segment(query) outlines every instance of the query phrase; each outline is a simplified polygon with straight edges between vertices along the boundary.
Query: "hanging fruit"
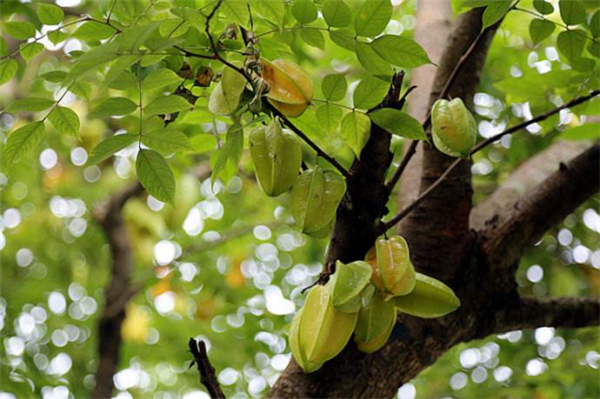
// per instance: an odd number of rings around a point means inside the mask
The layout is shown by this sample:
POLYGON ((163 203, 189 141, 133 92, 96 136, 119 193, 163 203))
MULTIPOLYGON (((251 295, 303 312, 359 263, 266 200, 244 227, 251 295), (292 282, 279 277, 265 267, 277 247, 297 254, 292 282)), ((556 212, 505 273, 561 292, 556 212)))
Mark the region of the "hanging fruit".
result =
POLYGON ((337 173, 331 170, 327 170, 323 171, 317 164, 313 170, 306 171, 299 176, 292 189, 291 198, 291 212, 302 232, 308 235, 320 236, 323 229, 328 227, 335 218, 337 208, 346 190, 346 184, 344 178, 337 173))
POLYGON ((388 239, 379 239, 376 244, 367 254, 365 259, 371 266, 373 270, 371 281, 376 288, 386 294, 386 300, 394 296, 408 294, 413 290, 415 283, 415 270, 410 258, 409 250, 407 242, 401 236, 395 236, 388 239))
POLYGON ((361 300, 363 293, 369 284, 372 272, 370 265, 362 261, 357 261, 345 264, 337 260, 335 272, 331 277, 327 285, 330 289, 332 298, 332 305, 338 310, 349 313, 358 312, 361 306, 361 300))
POLYGON ((414 316, 424 318, 435 318, 444 316, 456 310, 460 305, 460 301, 451 288, 445 284, 438 280, 420 273, 416 273, 416 283, 414 289, 407 295, 394 298, 394 304, 402 312, 414 316))
POLYGON ((397 313, 393 301, 385 301, 380 292, 375 292, 374 294, 363 299, 363 305, 360 310, 354 336, 358 349, 366 353, 371 353, 376 351, 385 345, 390 336, 396 321, 397 313))
POLYGON ((282 129, 278 120, 274 120, 267 126, 260 126, 253 130, 249 136, 250 153, 253 161, 258 182, 264 193, 269 196, 278 196, 290 189, 298 177, 300 171, 302 159, 302 154, 301 143, 295 134, 289 130, 282 129))
POLYGON ((356 325, 358 313, 347 313, 336 310, 332 305, 330 289, 322 285, 318 285, 309 290, 304 306, 293 321, 290 333, 290 346, 294 357, 298 364, 307 372, 315 371, 327 361, 338 355, 346 345, 349 340, 356 325))
POLYGON ((468 158, 477 138, 477 127, 474 117, 459 97, 450 101, 442 99, 437 101, 433 106, 431 118, 432 122, 432 131, 433 141, 437 149, 447 155, 455 157, 468 158))
POLYGON ((283 59, 277 59, 271 62, 261 58, 261 76, 269 86, 266 96, 271 104, 284 115, 288 117, 297 117, 301 115, 311 103, 313 92, 313 85, 312 80, 309 74, 297 65, 283 59))

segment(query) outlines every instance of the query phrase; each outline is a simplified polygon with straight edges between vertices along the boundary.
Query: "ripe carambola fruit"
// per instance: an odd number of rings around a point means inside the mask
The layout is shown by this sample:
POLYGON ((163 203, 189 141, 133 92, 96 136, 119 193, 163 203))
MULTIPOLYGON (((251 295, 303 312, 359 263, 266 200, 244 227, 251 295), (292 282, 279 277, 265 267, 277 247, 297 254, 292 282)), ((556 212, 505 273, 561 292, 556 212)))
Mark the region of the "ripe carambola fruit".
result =
POLYGON ((454 293, 452 289, 440 281, 417 272, 415 286, 411 293, 405 296, 399 296, 393 299, 395 306, 404 313, 414 316, 424 318, 432 318, 441 317, 454 311, 460 306, 460 300, 454 293))
POLYGON ((362 293, 369 283, 372 272, 370 265, 362 261, 357 261, 347 264, 337 261, 335 273, 331 277, 326 286, 330 288, 332 299, 332 304, 334 308, 343 312, 351 313, 358 312, 361 306, 361 301, 362 293))
POLYGON ((310 104, 313 94, 313 85, 311 76, 305 71, 297 65, 283 59, 277 59, 271 62, 262 58, 261 63, 261 73, 262 77, 269 85, 269 90, 266 95, 270 103, 284 115, 290 117, 297 117, 301 115, 310 104))
POLYGON ((320 236, 324 228, 327 228, 335 217, 337 208, 346 190, 346 184, 344 178, 339 174, 331 170, 322 170, 317 164, 313 170, 306 171, 299 176, 292 189, 291 196, 291 212, 302 232, 308 235, 320 236))
POLYGON ((388 239, 379 239, 376 243, 375 247, 368 252, 365 260, 370 264, 373 269, 371 281, 377 289, 387 294, 387 299, 393 296, 401 295, 405 295, 411 292, 415 284, 415 270, 410 258, 409 250, 407 242, 401 236, 395 236, 388 239))
POLYGON ((355 332, 354 339, 359 350, 368 353, 374 352, 381 348, 386 343, 390 336, 396 321, 397 313, 393 301, 385 301, 381 294, 376 292, 369 298, 363 299, 363 305, 360 310, 355 332))
POLYGON ((304 305, 292 326, 290 333, 290 346, 294 357, 300 366, 307 372, 315 371, 325 362, 337 356, 343 349, 349 340, 356 325, 358 313, 347 313, 336 310, 332 305, 330 290, 322 285, 317 285, 309 291, 304 305))
POLYGON ((455 157, 468 158, 471 151, 476 141, 477 133, 477 128, 475 120, 472 114, 466 107, 459 97, 451 101, 440 99, 434 104, 431 117, 432 123, 432 134, 434 143, 437 149, 446 154, 455 157))
POLYGON ((254 164, 257 177, 261 189, 269 196, 278 196, 291 188, 298 177, 300 170, 302 159, 302 154, 301 143, 295 134, 289 130, 282 129, 278 121, 273 121, 267 126, 259 126, 249 134, 250 153, 254 164))

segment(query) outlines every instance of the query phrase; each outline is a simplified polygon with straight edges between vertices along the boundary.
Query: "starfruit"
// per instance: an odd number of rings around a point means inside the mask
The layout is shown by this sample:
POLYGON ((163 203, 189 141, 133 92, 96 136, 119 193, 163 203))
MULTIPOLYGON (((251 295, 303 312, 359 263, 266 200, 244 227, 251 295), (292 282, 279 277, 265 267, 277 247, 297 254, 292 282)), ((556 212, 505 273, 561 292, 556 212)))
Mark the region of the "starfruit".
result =
POLYGON ((414 289, 407 295, 394 298, 394 304, 404 313, 414 316, 424 318, 434 318, 444 316, 456 310, 460 305, 460 301, 451 288, 438 280, 420 273, 416 273, 416 283, 414 289))
POLYGON ((308 373, 315 371, 322 367, 323 363, 312 363, 308 361, 305 357, 304 352, 300 351, 299 338, 300 325, 300 321, 302 317, 303 309, 302 307, 294 317, 291 324, 290 328, 289 343, 293 356, 296 361, 303 370, 308 373))
POLYGON ((293 331, 290 332, 290 344, 294 357, 300 366, 307 372, 315 371, 325 362, 335 357, 341 352, 348 342, 356 325, 358 313, 347 313, 336 310, 331 303, 331 294, 329 289, 322 285, 317 285, 310 290, 293 331))
POLYGON ((334 308, 340 311, 350 313, 359 312, 361 305, 361 297, 371 278, 372 270, 368 263, 361 261, 357 261, 345 264, 337 260, 335 272, 331 277, 327 285, 331 290, 332 304, 334 308))
POLYGON ((468 158, 477 138, 477 127, 474 117, 459 97, 450 101, 442 99, 437 101, 433 106, 431 118, 432 122, 432 131, 433 141, 436 148, 447 155, 455 157, 468 158))
POLYGON ((335 216, 337 208, 346 190, 346 184, 344 178, 339 174, 331 170, 322 170, 317 164, 313 170, 306 171, 299 176, 292 189, 291 198, 291 211, 298 225, 303 233, 314 236, 319 236, 323 229, 330 225, 335 216))
POLYGON ((376 244, 366 255, 366 261, 370 264, 373 269, 371 281, 376 288, 386 294, 388 299, 393 296, 401 295, 405 295, 411 292, 415 284, 415 270, 410 258, 409 250, 407 242, 401 236, 395 236, 388 239, 379 239, 376 244))
POLYGON ((363 298, 363 305, 360 309, 354 337, 358 349, 366 353, 371 353, 376 351, 382 347, 386 343, 390 336, 396 321, 397 313, 393 301, 385 301, 380 292, 376 292, 370 297, 363 298))
POLYGON ((313 83, 310 75, 297 65, 283 59, 277 59, 271 62, 262 58, 261 63, 261 76, 269 86, 269 90, 266 95, 270 103, 285 116, 292 117, 297 117, 301 115, 310 104, 313 94, 313 83))
POLYGON ((260 126, 253 130, 249 136, 250 152, 255 168, 257 178, 260 186, 264 193, 269 196, 278 196, 291 188, 298 177, 302 161, 302 150, 300 141, 292 131, 286 129, 282 129, 279 121, 276 120, 271 122, 268 126, 260 126))

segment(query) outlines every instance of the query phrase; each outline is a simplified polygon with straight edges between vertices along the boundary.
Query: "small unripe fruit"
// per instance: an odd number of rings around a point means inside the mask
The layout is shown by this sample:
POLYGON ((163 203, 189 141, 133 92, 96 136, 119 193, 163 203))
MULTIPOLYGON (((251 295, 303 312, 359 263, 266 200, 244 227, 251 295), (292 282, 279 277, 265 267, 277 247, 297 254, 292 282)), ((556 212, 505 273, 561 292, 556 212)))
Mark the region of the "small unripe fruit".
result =
POLYGON ((393 301, 384 301, 380 293, 375 293, 371 298, 364 300, 363 306, 360 310, 356 328, 355 329, 355 335, 354 339, 357 345, 358 349, 366 353, 371 353, 376 351, 382 347, 386 343, 390 336, 396 321, 397 313, 393 301))
POLYGON ((438 280, 420 273, 416 273, 416 283, 414 289, 407 296, 399 296, 394 299, 395 306, 402 312, 414 316, 424 318, 435 318, 444 316, 456 310, 460 305, 460 301, 451 288, 438 280))
POLYGON ((345 264, 337 260, 335 273, 331 277, 327 285, 330 289, 332 298, 332 305, 338 310, 349 313, 358 312, 361 306, 361 298, 363 292, 369 283, 372 272, 370 265, 363 261, 357 261, 345 264))
POLYGON ((410 258, 409 250, 407 242, 401 236, 395 236, 388 239, 381 239, 377 240, 375 247, 368 252, 365 260, 370 264, 373 269, 371 281, 376 288, 386 294, 388 298, 399 295, 405 295, 411 292, 414 287, 415 281, 415 270, 410 258))
POLYGON ((477 138, 477 127, 474 117, 459 97, 451 101, 440 99, 434 104, 431 117, 433 142, 438 150, 450 156, 464 158, 468 158, 477 138))

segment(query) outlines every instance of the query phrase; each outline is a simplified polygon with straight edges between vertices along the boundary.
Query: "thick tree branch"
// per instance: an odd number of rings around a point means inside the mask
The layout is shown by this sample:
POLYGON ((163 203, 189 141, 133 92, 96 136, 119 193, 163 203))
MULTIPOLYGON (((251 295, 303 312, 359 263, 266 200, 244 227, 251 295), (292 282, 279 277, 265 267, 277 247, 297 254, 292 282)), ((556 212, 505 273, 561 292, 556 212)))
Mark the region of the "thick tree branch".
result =
POLYGON ((497 313, 496 318, 496 325, 494 333, 498 334, 515 330, 536 328, 546 326, 560 328, 576 328, 600 325, 600 298, 587 297, 567 298, 546 298, 522 297, 518 302, 497 313))
POLYGON ((590 147, 590 141, 574 141, 559 141, 524 162, 504 180, 500 184, 497 188, 472 210, 470 218, 471 228, 477 231, 482 229, 486 221, 499 213, 512 213, 512 206, 517 199, 528 192, 549 177, 560 163, 567 163, 590 147))
POLYGON ((200 381, 206 388, 211 398, 212 399, 225 399, 225 396, 219 384, 216 376, 214 367, 211 364, 207 354, 206 343, 202 340, 196 342, 195 338, 190 338, 188 345, 194 358, 192 365, 196 363, 200 376, 200 381))
POLYGON ((534 244, 547 230, 561 221, 593 194, 598 193, 600 174, 598 166, 600 161, 600 147, 596 144, 568 163, 557 165, 557 171, 541 184, 512 204, 513 211, 508 215, 503 214, 488 220, 483 229, 478 232, 481 240, 481 251, 492 272, 502 277, 499 289, 511 290, 514 285, 513 269, 516 263, 528 246, 534 244))

